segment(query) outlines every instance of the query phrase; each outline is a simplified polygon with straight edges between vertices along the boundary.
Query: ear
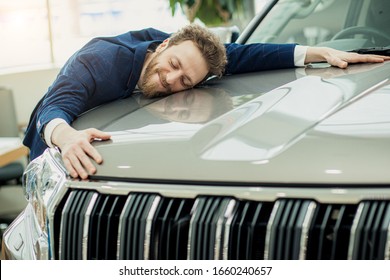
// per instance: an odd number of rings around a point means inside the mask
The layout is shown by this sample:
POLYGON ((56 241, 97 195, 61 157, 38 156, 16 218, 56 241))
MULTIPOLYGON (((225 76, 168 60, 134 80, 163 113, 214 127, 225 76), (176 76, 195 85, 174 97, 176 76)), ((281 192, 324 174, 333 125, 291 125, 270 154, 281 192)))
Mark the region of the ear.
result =
POLYGON ((168 47, 169 43, 169 40, 171 39, 168 38, 166 39, 157 47, 155 52, 158 53, 164 50, 168 47))

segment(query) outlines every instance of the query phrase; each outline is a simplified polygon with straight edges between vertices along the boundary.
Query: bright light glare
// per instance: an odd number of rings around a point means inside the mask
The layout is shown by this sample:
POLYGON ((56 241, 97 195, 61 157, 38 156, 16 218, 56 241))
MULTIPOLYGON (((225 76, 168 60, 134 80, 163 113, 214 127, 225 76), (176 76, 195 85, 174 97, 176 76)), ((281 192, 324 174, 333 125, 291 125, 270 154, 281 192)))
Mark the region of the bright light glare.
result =
POLYGON ((333 174, 335 175, 344 173, 340 170, 338 169, 329 169, 324 171, 326 172, 324 173, 329 174, 333 174))

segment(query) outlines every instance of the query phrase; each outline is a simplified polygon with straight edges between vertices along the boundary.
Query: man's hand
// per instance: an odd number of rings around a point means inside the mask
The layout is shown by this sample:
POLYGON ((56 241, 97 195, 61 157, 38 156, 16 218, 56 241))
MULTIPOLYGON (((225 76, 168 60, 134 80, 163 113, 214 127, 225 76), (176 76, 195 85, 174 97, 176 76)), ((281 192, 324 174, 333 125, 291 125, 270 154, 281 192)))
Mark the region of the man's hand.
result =
POLYGON ((386 60, 390 60, 389 56, 374 55, 368 54, 356 54, 358 53, 340 51, 335 49, 324 47, 308 47, 305 60, 305 64, 309 63, 318 62, 326 62, 333 66, 341 68, 346 68, 349 63, 380 63, 386 60))
POLYGON ((111 137, 109 134, 93 128, 79 131, 74 129, 66 123, 62 123, 53 130, 52 137, 52 143, 59 147, 61 151, 64 163, 70 175, 75 178, 79 177, 83 179, 87 178, 89 174, 95 174, 96 169, 91 160, 92 159, 99 164, 103 161, 101 156, 91 144, 95 139, 107 140, 111 137))

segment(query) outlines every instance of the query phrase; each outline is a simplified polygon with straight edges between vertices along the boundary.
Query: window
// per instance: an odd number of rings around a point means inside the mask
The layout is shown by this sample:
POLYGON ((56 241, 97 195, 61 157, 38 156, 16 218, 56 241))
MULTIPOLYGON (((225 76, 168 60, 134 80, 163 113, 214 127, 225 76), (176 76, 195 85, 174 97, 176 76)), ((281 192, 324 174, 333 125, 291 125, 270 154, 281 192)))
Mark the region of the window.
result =
POLYGON ((16 67, 34 66, 51 64, 62 65, 68 57, 93 37, 100 36, 109 36, 147 27, 154 27, 167 32, 173 32, 187 23, 185 16, 179 12, 172 18, 168 0, 40 0, 0 0, 0 35, 3 39, 1 44, 0 61, 0 70, 16 67))
POLYGON ((41 64, 51 63, 50 50, 49 34, 47 26, 47 12, 45 0, 20 0, 16 1, 10 0, 0 0, 0 37, 2 38, 0 52, 0 68, 3 68, 41 64))

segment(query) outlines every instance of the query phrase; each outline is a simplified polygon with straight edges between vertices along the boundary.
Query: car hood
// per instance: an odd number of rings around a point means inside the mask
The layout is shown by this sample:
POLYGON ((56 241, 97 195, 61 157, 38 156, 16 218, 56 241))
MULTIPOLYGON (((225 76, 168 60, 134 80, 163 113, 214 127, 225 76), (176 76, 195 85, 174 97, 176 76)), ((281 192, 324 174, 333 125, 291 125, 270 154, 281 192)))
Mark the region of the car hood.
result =
MULTIPOLYGON (((77 128, 96 127, 112 133, 112 140, 93 143, 105 160, 91 179, 128 180, 147 180, 215 183, 244 184, 260 183, 321 184, 333 183, 352 184, 388 184, 390 180, 390 62, 380 64, 367 64, 353 65, 344 70, 320 64, 312 68, 278 70, 232 76, 210 81, 208 86, 163 98, 148 100, 137 94, 132 97, 108 104, 84 114, 73 125, 77 128), (215 101, 210 112, 203 107, 189 110, 184 117, 177 112, 189 105, 188 99, 204 94, 226 96, 229 102, 215 101), (221 103, 227 103, 232 108, 222 109, 221 103), (188 114, 198 117, 188 121, 188 114), (178 100, 171 99, 176 95, 178 100)), ((214 102, 205 99, 202 105, 214 102)))

